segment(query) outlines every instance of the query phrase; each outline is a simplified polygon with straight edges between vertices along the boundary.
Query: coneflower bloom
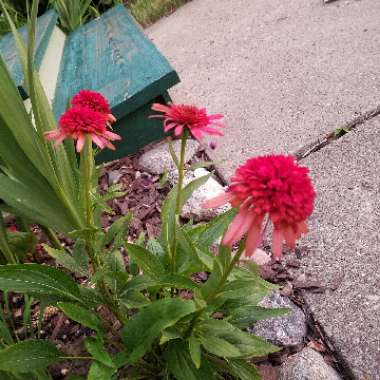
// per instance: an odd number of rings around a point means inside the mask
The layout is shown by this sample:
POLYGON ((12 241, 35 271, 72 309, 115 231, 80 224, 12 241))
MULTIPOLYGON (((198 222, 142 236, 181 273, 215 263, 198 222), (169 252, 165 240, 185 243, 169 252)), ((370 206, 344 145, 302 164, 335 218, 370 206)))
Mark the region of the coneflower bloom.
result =
POLYGON ((98 92, 84 89, 78 92, 71 100, 71 104, 73 108, 80 107, 87 107, 91 109, 104 115, 109 122, 112 123, 116 122, 116 118, 112 115, 110 106, 108 101, 103 95, 98 92))
POLYGON ((164 118, 164 131, 167 132, 174 129, 174 136, 178 137, 182 135, 184 129, 188 129, 191 134, 196 140, 200 141, 204 135, 213 135, 224 136, 223 132, 213 127, 223 128, 224 124, 220 121, 223 119, 223 115, 219 114, 208 115, 205 108, 201 108, 201 109, 191 105, 184 105, 174 104, 164 105, 156 103, 152 105, 152 110, 164 113, 161 115, 154 115, 150 117, 164 118))
POLYGON ((246 163, 238 168, 231 180, 231 184, 223 194, 205 202, 204 207, 211 208, 218 207, 228 202, 234 207, 238 209, 238 213, 227 230, 222 243, 230 247, 247 234, 245 255, 250 257, 261 242, 262 225, 266 215, 273 224, 273 234, 272 249, 273 257, 278 260, 282 257, 282 246, 285 239, 289 248, 294 248, 296 240, 303 234, 308 231, 306 221, 312 212, 315 196, 313 186, 309 177, 307 168, 298 166, 292 156, 274 155, 249 159, 246 163))
POLYGON ((95 111, 88 107, 76 107, 68 110, 60 117, 58 129, 44 133, 47 140, 55 140, 55 145, 57 146, 62 143, 64 139, 70 138, 77 141, 76 144, 76 149, 79 153, 83 148, 86 136, 90 136, 91 140, 101 149, 107 147, 113 150, 116 148, 110 141, 121 140, 120 136, 108 130, 108 123, 103 114, 95 111))

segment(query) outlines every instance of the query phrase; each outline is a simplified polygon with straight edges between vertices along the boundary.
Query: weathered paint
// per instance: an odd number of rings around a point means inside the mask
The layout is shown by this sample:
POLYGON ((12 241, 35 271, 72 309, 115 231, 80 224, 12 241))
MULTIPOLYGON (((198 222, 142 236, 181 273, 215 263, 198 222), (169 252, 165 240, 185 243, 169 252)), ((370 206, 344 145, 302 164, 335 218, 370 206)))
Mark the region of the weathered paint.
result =
POLYGON ((119 119, 143 106, 179 82, 179 78, 168 62, 145 35, 124 6, 117 6, 105 13, 98 19, 92 21, 76 30, 67 37, 55 96, 54 111, 57 117, 64 112, 72 96, 81 89, 89 89, 99 91, 110 100, 113 112, 119 119))
MULTIPOLYGON (((12 33, 8 33, 0 39, 0 54, 4 60, 15 82, 24 98, 28 97, 24 85, 24 77, 22 68, 17 49, 15 40, 12 33)), ((39 70, 46 52, 51 35, 52 34, 57 21, 57 15, 55 11, 51 10, 46 13, 42 16, 38 18, 36 36, 35 59, 35 65, 38 71, 39 70)), ((23 26, 19 31, 25 43, 27 39, 27 27, 23 26)))

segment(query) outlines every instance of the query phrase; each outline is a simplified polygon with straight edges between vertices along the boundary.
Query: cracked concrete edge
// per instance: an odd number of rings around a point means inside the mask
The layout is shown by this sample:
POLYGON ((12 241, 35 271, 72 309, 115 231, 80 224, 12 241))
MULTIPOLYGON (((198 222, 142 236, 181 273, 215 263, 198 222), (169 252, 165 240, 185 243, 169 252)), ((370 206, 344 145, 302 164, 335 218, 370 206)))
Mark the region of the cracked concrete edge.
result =
POLYGON ((297 159, 299 161, 307 157, 311 154, 320 150, 326 146, 341 138, 346 134, 373 118, 380 115, 380 104, 378 106, 372 109, 361 114, 355 118, 348 122, 344 124, 339 126, 332 131, 326 134, 321 135, 318 139, 302 147, 294 152, 291 152, 291 155, 294 155, 297 159), (345 132, 340 135, 335 134, 337 130, 342 130, 345 132))
POLYGON ((305 291, 301 291, 301 296, 303 303, 301 307, 303 311, 306 316, 306 320, 308 327, 315 335, 321 339, 325 346, 329 355, 331 355, 335 360, 334 367, 342 378, 344 380, 357 380, 349 364, 341 354, 337 348, 333 338, 329 336, 325 331, 322 325, 315 320, 314 316, 307 303, 305 299, 305 291))

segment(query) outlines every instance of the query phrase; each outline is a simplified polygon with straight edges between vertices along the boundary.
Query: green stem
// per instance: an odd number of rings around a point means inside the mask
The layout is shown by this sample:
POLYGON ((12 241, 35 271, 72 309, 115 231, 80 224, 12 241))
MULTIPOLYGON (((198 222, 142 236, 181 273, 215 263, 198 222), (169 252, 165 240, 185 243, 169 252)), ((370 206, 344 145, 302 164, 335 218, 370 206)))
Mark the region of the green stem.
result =
MULTIPOLYGON (((92 231, 94 228, 94 223, 93 208, 91 196, 94 165, 92 142, 89 136, 87 136, 80 158, 82 181, 81 192, 81 199, 84 204, 84 209, 86 221, 86 226, 89 230, 86 236, 86 248, 93 265, 94 273, 96 273, 102 269, 103 263, 100 256, 96 254, 93 243, 94 238, 94 234, 92 231)), ((125 319, 119 310, 118 306, 113 297, 111 292, 107 286, 104 279, 102 277, 97 283, 100 292, 107 307, 111 310, 121 323, 125 323, 125 319)))
MULTIPOLYGON (((219 293, 224 287, 227 280, 232 271, 235 266, 239 261, 244 251, 245 247, 245 243, 240 245, 239 249, 234 256, 231 261, 227 269, 223 274, 217 286, 214 291, 209 294, 205 300, 207 304, 211 303, 216 298, 219 293)), ((203 308, 196 313, 192 319, 186 332, 184 336, 187 338, 190 336, 193 329, 196 323, 203 313, 206 308, 203 308)))
POLYGON ((187 141, 189 134, 187 129, 185 129, 182 135, 181 141, 180 156, 179 166, 178 171, 179 171, 178 186, 178 190, 176 206, 176 215, 180 215, 181 212, 182 190, 184 178, 185 155, 187 141))
MULTIPOLYGON (((182 194, 184 178, 185 160, 185 156, 187 140, 189 135, 188 129, 185 129, 182 135, 181 140, 180 154, 180 158, 178 166, 178 176, 179 174, 178 180, 177 191, 175 224, 172 250, 171 261, 171 271, 173 275, 175 273, 176 263, 177 250, 176 231, 176 227, 179 223, 179 217, 181 213, 182 205, 182 194)), ((171 296, 174 297, 174 287, 171 290, 171 296)))
POLYGON ((94 163, 93 155, 93 151, 91 138, 88 135, 86 138, 85 144, 81 153, 81 169, 83 178, 82 187, 82 199, 85 204, 85 211, 86 223, 88 228, 92 228, 94 224, 93 217, 93 213, 91 196, 92 184, 92 179, 94 163))

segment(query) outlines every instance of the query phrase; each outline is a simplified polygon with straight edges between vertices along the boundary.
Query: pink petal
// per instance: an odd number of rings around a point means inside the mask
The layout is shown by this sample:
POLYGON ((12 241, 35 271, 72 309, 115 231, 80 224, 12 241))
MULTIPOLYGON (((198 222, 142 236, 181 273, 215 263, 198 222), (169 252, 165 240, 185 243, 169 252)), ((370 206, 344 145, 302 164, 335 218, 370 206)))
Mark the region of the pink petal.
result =
POLYGON ((105 139, 100 137, 100 136, 94 134, 90 137, 92 137, 92 141, 101 149, 103 149, 109 144, 108 140, 105 139))
POLYGON ((190 130, 191 133, 196 140, 201 141, 203 136, 203 132, 199 129, 194 128, 190 130))
POLYGON ((119 135, 115 133, 108 131, 107 130, 104 134, 103 133, 104 137, 112 141, 121 140, 122 140, 122 137, 119 135))
POLYGON ((273 257, 275 260, 279 260, 282 258, 282 254, 283 236, 282 231, 278 230, 279 229, 274 229, 273 233, 272 244, 272 251, 273 257))
POLYGON ((203 131, 211 135, 225 136, 224 135, 224 133, 211 127, 206 127, 202 128, 203 131))
POLYGON ((247 257, 251 257, 252 255, 255 251, 260 243, 262 236, 262 217, 260 222, 258 223, 256 220, 250 228, 248 232, 246 244, 245 255, 247 257))
POLYGON ((166 106, 158 103, 154 103, 151 108, 152 110, 160 112, 166 113, 171 111, 171 108, 167 106, 166 106))
POLYGON ((175 129, 174 131, 174 135, 177 137, 181 135, 183 131, 183 127, 182 125, 178 125, 175 129))
POLYGON ((239 213, 235 217, 228 229, 224 237, 223 242, 224 245, 231 246, 242 238, 243 236, 248 230, 254 219, 254 214, 250 213, 245 209, 240 209, 239 213))
POLYGON ((114 115, 110 114, 107 115, 108 120, 112 123, 115 123, 117 120, 114 115))
POLYGON ((78 137, 76 145, 76 149, 78 153, 81 152, 84 146, 85 140, 85 136, 82 134, 78 137))
POLYGON ((225 192, 213 198, 207 200, 203 203, 202 207, 205 208, 216 208, 226 204, 227 203, 233 198, 233 196, 231 192, 225 192))
POLYGON ((225 117, 221 114, 212 114, 214 115, 209 115, 209 120, 211 121, 223 119, 225 117))
POLYGON ((165 121, 164 126, 164 132, 167 132, 172 129, 177 127, 179 125, 176 123, 166 123, 165 121))

